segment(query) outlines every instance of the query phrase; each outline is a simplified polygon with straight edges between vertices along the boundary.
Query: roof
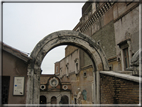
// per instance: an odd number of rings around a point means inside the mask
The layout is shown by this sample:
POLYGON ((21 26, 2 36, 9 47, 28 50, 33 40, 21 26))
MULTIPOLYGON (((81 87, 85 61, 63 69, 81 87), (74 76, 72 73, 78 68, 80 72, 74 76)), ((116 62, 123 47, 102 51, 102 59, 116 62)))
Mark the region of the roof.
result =
POLYGON ((2 51, 5 51, 20 59, 24 61, 25 62, 27 62, 32 58, 28 57, 28 55, 10 46, 5 44, 6 43, 0 42, 2 47, 2 51))

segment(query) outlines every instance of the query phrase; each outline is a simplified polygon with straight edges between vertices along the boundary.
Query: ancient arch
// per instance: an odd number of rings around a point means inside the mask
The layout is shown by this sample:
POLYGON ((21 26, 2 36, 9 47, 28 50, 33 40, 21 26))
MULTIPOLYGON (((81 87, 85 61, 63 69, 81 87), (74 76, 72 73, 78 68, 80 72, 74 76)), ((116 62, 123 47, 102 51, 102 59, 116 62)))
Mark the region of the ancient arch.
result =
POLYGON ((95 41, 90 37, 86 35, 79 32, 68 30, 64 30, 62 31, 58 31, 50 34, 45 37, 40 41, 38 43, 33 50, 30 56, 32 59, 28 67, 28 72, 27 93, 26 103, 29 104, 36 104, 39 102, 40 94, 40 87, 39 89, 40 84, 41 64, 43 59, 48 52, 52 49, 58 46, 63 45, 73 45, 78 47, 84 50, 90 57, 93 63, 94 79, 94 95, 96 99, 94 102, 96 103, 100 103, 97 101, 99 100, 98 93, 99 92, 97 82, 98 79, 96 78, 97 76, 97 71, 100 71, 109 70, 108 64, 106 59, 105 55, 101 49, 99 45, 97 45, 95 41))

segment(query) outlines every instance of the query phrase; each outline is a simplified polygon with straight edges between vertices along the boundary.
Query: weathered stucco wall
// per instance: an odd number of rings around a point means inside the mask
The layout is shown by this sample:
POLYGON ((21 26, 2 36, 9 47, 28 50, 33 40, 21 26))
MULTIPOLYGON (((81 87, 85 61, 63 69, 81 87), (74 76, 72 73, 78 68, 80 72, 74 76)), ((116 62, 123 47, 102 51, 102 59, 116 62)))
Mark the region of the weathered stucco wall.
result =
MULTIPOLYGON (((139 7, 137 7, 135 8, 124 16, 120 18, 117 22, 114 23, 115 37, 116 46, 116 50, 117 56, 120 52, 120 49, 117 44, 126 39, 130 38, 131 40, 131 47, 130 45, 131 49, 131 54, 136 52, 138 50, 139 46, 139 41, 138 43, 139 39, 139 7)), ((114 12, 117 13, 121 10, 114 9, 114 12)), ((120 6, 123 7, 119 4, 117 4, 120 8, 120 6)), ((119 7, 118 9, 120 9, 119 7)))
POLYGON ((80 49, 80 69, 82 69, 87 66, 90 65, 92 65, 92 62, 90 58, 87 53, 80 49))
POLYGON ((51 74, 52 75, 47 74, 49 75, 43 74, 41 74, 40 79, 40 84, 47 84, 48 80, 51 76, 54 76, 54 73, 53 75, 51 74))
POLYGON ((66 57, 72 53, 77 49, 78 49, 78 48, 74 46, 68 45, 65 49, 65 57, 66 57))
MULTIPOLYGON (((74 104, 75 102, 74 103, 74 98, 76 98, 78 93, 78 88, 80 88, 81 92, 84 90, 86 90, 87 94, 86 95, 86 99, 85 101, 92 103, 90 104, 94 103, 93 94, 93 88, 94 90, 93 81, 94 77, 93 76, 93 71, 92 66, 88 66, 90 67, 87 67, 80 71, 81 72, 76 75, 75 73, 71 74, 69 77, 64 76, 61 80, 62 81, 70 81, 72 89, 71 92, 72 93, 71 96, 71 103, 74 104), (84 71, 86 74, 86 76, 84 76, 84 71)), ((81 95, 81 100, 85 100, 83 98, 83 95, 81 95)))
MULTIPOLYGON (((92 35, 92 37, 96 42, 97 43, 99 44, 103 51, 104 51, 107 58, 107 59, 112 58, 116 56, 116 49, 115 44, 116 46, 115 40, 114 25, 113 21, 103 27, 92 35)), ((81 67, 84 67, 92 64, 91 60, 90 59, 86 53, 82 51, 81 51, 80 55, 81 59, 81 67)), ((116 69, 116 64, 114 68, 113 66, 113 70, 118 70, 120 69, 116 69)), ((117 68, 119 68, 118 65, 117 68)), ((112 62, 111 64, 113 64, 112 62)))
POLYGON ((92 37, 101 47, 105 53, 105 54, 107 58, 108 59, 115 56, 116 55, 115 48, 115 39, 114 28, 113 21, 111 22, 105 26, 101 28, 102 29, 98 31, 92 35, 92 37))
POLYGON ((27 83, 27 68, 28 64, 27 64, 23 61, 16 57, 12 55, 7 52, 3 51, 2 56, 3 57, 2 62, 2 75, 5 76, 10 76, 9 89, 8 104, 25 104, 26 102, 26 95, 27 91, 26 93, 27 83), (20 96, 13 95, 14 76, 15 77, 25 77, 24 90, 24 95, 20 96))
MULTIPOLYGON (((76 98, 78 93, 78 88, 82 89, 81 90, 82 93, 84 89, 85 91, 86 89, 87 94, 86 95, 86 100, 83 99, 83 95, 81 95, 81 100, 82 100, 86 101, 82 103, 84 103, 87 102, 91 104, 94 103, 93 94, 94 85, 93 84, 94 77, 93 76, 93 71, 92 66, 88 65, 90 63, 86 61, 84 65, 86 64, 87 66, 82 66, 84 67, 80 68, 80 63, 84 63, 82 62, 80 62, 79 55, 80 55, 80 51, 84 51, 80 49, 78 49, 74 51, 67 56, 63 59, 60 62, 59 60, 60 66, 60 70, 61 68, 59 75, 57 73, 57 76, 61 78, 61 81, 66 81, 67 83, 67 81, 71 83, 72 88, 71 93, 72 93, 71 96, 71 103, 73 104, 75 103, 74 98, 76 98), (75 60, 78 59, 78 73, 75 72, 76 69, 75 60), (67 77, 66 68, 67 63, 69 63, 69 69, 68 75, 67 77)), ((71 49, 71 50, 67 50, 65 50, 70 52, 70 51, 75 48, 71 48, 69 45, 69 49, 71 49)), ((91 59, 89 60, 91 63, 92 65, 91 59)), ((88 59, 89 56, 86 54, 88 59)), ((56 63, 55 66, 58 66, 56 63)))
POLYGON ((79 65, 80 67, 79 59, 80 61, 79 56, 79 50, 78 49, 76 50, 69 55, 65 57, 65 58, 60 61, 60 77, 61 79, 63 75, 67 75, 65 76, 72 74, 70 73, 75 73, 76 69, 75 59, 76 60, 78 60, 78 72, 79 70, 79 65), (67 67, 68 65, 68 69, 67 71, 67 67))

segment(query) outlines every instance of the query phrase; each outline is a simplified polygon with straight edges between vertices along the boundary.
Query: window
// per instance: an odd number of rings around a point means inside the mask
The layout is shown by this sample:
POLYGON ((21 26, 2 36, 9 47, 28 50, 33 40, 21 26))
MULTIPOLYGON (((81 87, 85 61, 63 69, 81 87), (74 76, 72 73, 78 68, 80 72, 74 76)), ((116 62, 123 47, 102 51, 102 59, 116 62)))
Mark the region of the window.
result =
POLYGON ((8 100, 9 92, 9 87, 10 77, 8 76, 3 76, 2 79, 2 104, 8 104, 8 100))
POLYGON ((127 39, 123 41, 118 44, 121 50, 121 61, 122 67, 122 71, 126 71, 130 64, 128 63, 130 63, 129 60, 131 60, 131 52, 130 54, 131 46, 131 39, 127 39))
POLYGON ((123 49, 124 62, 125 69, 129 67, 129 59, 128 48, 124 48, 126 49, 123 49))
POLYGON ((77 100, 78 99, 74 98, 74 103, 77 104, 77 100))
POLYGON ((98 41, 97 44, 100 45, 100 41, 98 41))
POLYGON ((78 64, 79 61, 77 57, 74 61, 75 63, 75 74, 78 74, 79 70, 79 62, 78 64))
POLYGON ((58 72, 58 66, 56 66, 56 72, 58 72))
POLYGON ((87 75, 86 71, 84 71, 83 76, 86 77, 87 77, 87 75))
POLYGON ((69 63, 67 63, 66 66, 66 76, 68 76, 69 70, 69 63))
POLYGON ((112 69, 113 68, 109 66, 109 70, 111 71, 112 69))
POLYGON ((76 63, 76 69, 78 73, 78 63, 76 63))
POLYGON ((109 70, 112 71, 113 70, 112 67, 114 65, 109 65, 109 70))

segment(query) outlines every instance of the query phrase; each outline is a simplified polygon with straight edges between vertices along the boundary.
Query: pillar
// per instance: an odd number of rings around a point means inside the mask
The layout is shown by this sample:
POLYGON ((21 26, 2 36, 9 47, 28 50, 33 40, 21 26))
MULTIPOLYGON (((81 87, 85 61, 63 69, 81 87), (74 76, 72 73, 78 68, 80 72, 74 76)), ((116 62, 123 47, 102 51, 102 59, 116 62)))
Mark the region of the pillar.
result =
POLYGON ((27 91, 26 100, 26 104, 32 104, 33 100, 32 95, 33 97, 33 78, 34 70, 28 67, 28 72, 27 73, 28 77, 27 84, 27 91))
POLYGON ((42 69, 38 68, 34 70, 33 83, 33 104, 39 104, 40 98, 40 80, 41 70, 42 69))

